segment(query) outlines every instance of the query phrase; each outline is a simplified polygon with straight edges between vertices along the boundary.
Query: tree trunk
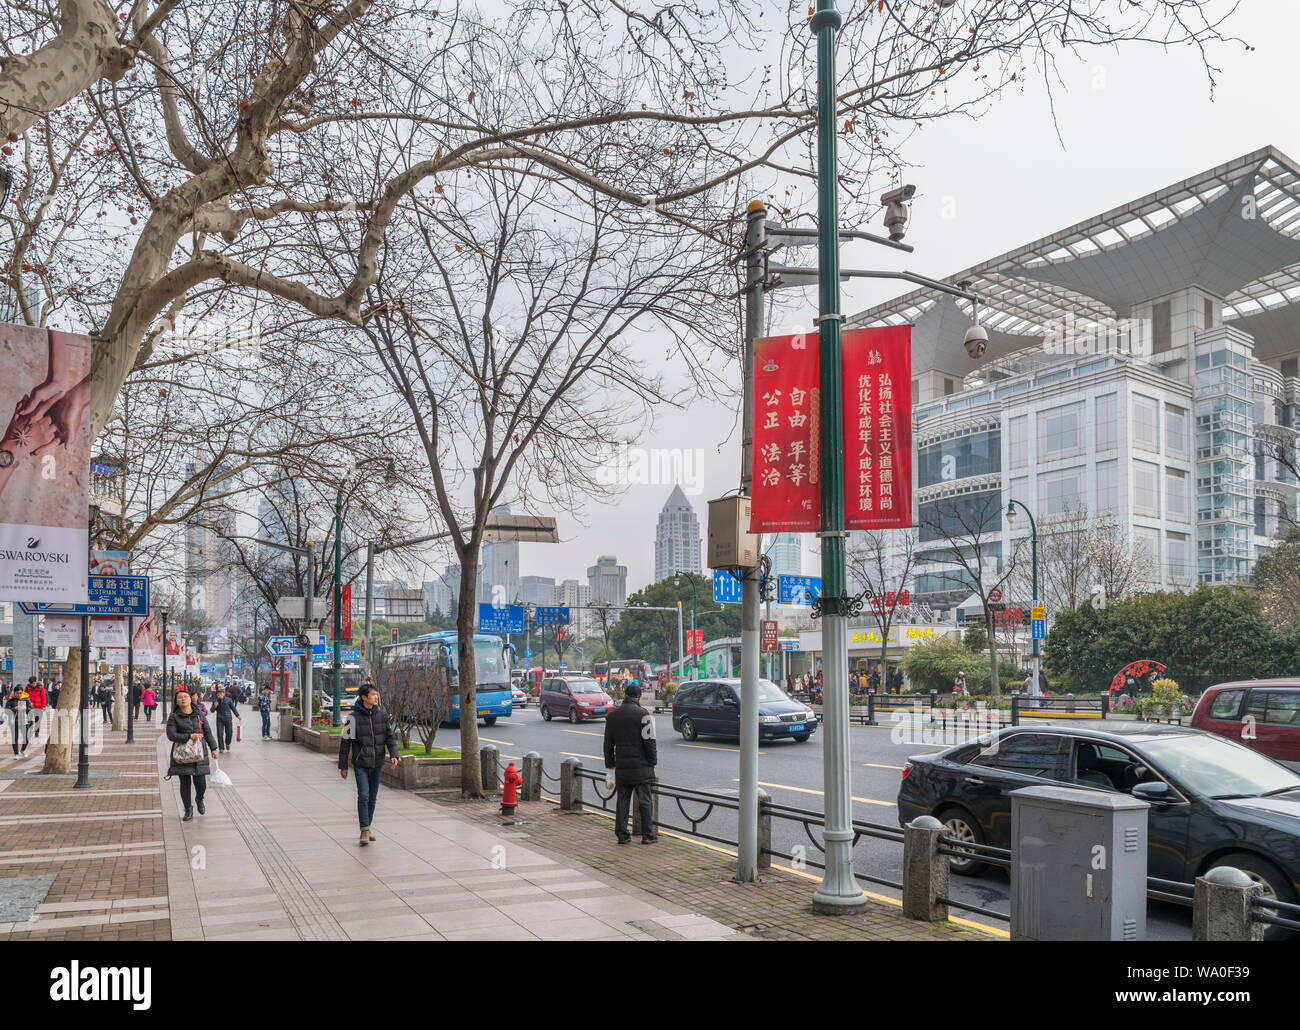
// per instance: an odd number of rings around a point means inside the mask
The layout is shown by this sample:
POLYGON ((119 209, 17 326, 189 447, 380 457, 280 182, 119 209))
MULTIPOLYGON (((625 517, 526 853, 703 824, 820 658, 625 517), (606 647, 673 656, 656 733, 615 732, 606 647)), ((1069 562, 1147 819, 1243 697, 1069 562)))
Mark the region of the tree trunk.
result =
POLYGON ((76 738, 78 714, 80 699, 80 647, 71 647, 63 668, 63 680, 57 708, 49 713, 48 740, 42 774, 69 774, 72 770, 71 756, 73 743, 76 738))
POLYGON ((129 702, 128 695, 125 684, 125 666, 115 666, 114 673, 114 701, 111 728, 115 731, 126 731, 126 707, 129 702))
POLYGON ((996 645, 996 639, 992 614, 986 603, 984 611, 985 617, 985 625, 991 662, 990 668, 991 672, 990 697, 995 698, 1000 698, 1000 683, 996 645))
POLYGON ((459 675, 460 735, 462 762, 462 798, 483 798, 482 772, 479 755, 479 739, 477 729, 476 678, 474 650, 477 569, 479 557, 479 545, 474 541, 462 557, 460 588, 457 611, 457 667, 459 675))

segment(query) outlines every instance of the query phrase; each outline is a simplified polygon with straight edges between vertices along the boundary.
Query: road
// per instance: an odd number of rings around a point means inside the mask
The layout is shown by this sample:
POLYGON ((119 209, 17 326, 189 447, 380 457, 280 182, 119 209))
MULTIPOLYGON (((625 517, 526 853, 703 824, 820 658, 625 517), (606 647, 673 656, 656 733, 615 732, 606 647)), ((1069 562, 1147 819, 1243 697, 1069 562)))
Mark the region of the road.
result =
MULTIPOLYGON (((910 755, 932 753, 959 741, 943 739, 926 723, 917 732, 909 725, 851 726, 853 819, 897 828, 896 796, 903 767, 910 755)), ((537 708, 527 708, 489 727, 480 723, 480 740, 497 746, 503 759, 518 762, 531 750, 542 754, 545 773, 558 778, 560 762, 572 756, 581 760, 586 768, 603 772, 603 720, 572 725, 565 721, 544 722, 537 708)), ((739 748, 735 740, 702 738, 690 744, 672 729, 669 715, 655 716, 659 753, 659 780, 672 785, 735 795, 738 788, 739 748)), ((808 742, 778 741, 761 745, 759 759, 759 784, 777 803, 822 813, 823 749, 820 729, 808 742)), ((953 899, 1001 912, 1009 912, 1009 875, 995 868, 977 877, 952 877, 953 899)), ((860 873, 899 883, 902 878, 902 843, 863 837, 855 850, 855 869, 860 873)), ((1191 910, 1153 901, 1148 909, 1148 934, 1155 940, 1191 940, 1191 910)), ((776 819, 773 828, 773 849, 789 854, 802 845, 809 860, 821 859, 801 824, 776 819)), ((688 827, 687 815, 699 819, 705 806, 662 800, 660 817, 667 823, 688 827)), ((735 813, 718 809, 699 828, 716 837, 735 840, 735 813)), ((1008 924, 953 910, 953 914, 1005 929, 1008 924)), ((455 728, 442 728, 437 742, 450 745, 457 741, 455 728)), ((898 898, 898 890, 871 884, 871 892, 898 898)), ((585 786, 588 801, 595 801, 592 783, 585 786)), ((558 789, 548 782, 546 793, 554 797, 558 789)))

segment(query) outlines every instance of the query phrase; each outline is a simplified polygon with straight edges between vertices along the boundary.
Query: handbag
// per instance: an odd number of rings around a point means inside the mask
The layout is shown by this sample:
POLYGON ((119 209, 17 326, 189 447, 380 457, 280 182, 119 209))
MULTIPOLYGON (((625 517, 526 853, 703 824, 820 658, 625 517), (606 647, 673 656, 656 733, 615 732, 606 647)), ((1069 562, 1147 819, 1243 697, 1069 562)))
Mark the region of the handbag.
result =
POLYGON ((198 741, 190 738, 182 742, 174 742, 172 758, 174 764, 180 765, 195 764, 201 762, 204 758, 204 740, 201 735, 198 741))

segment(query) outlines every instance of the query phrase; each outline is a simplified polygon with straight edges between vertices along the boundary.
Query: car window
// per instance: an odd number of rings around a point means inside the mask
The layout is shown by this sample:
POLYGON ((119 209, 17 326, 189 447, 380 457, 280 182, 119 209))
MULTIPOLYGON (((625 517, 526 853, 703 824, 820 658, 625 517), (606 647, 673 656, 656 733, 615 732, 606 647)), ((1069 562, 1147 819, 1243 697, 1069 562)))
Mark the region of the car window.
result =
POLYGON ((998 738, 975 759, 971 764, 1053 780, 1066 780, 1070 760, 1069 739, 1063 735, 1023 733, 998 738))
POLYGON ((1207 714, 1209 718, 1223 720, 1234 720, 1239 717, 1241 700, 1245 690, 1225 690, 1217 693, 1210 703, 1207 714))
POLYGON ((1136 784, 1159 779, 1144 762, 1125 750, 1098 741, 1080 739, 1075 742, 1074 780, 1078 783, 1128 793, 1136 784))
POLYGON ((1253 689, 1250 700, 1249 711, 1260 722, 1268 724, 1300 727, 1300 691, 1276 690, 1262 691, 1253 689))
POLYGON ((715 704, 716 692, 716 684, 705 683, 697 687, 695 696, 692 697, 692 703, 698 705, 707 706, 715 704))
POLYGON ((717 699, 715 703, 718 705, 722 705, 729 699, 739 704, 739 700, 733 688, 727 685, 719 685, 717 689, 717 699))

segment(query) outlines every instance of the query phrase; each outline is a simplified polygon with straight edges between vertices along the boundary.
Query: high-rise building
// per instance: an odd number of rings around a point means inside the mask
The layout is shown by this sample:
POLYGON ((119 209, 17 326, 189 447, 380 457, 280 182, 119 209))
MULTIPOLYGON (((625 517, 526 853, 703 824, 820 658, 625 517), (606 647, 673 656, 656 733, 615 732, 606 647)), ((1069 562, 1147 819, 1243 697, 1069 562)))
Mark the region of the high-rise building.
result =
POLYGON ((572 633, 578 637, 585 637, 592 634, 593 620, 592 613, 585 608, 592 603, 590 587, 574 579, 568 579, 559 584, 555 590, 555 605, 572 608, 570 625, 572 633))
MULTIPOLYGON (((511 603, 519 594, 520 571, 519 566, 519 541, 486 542, 482 548, 483 573, 479 598, 482 603, 511 603)), ((490 510, 492 514, 510 514, 509 505, 499 505, 490 510)))
POLYGON ((773 535, 769 546, 765 541, 765 551, 771 563, 771 574, 775 576, 784 575, 802 575, 802 543, 799 535, 791 532, 773 535))
MULTIPOLYGON (((458 606, 461 577, 461 566, 457 563, 446 565, 442 573, 433 581, 425 584, 426 603, 433 611, 440 611, 443 615, 450 616, 455 614, 458 606)), ((483 566, 480 566, 476 591, 476 599, 482 597, 483 566)))
POLYGON ((521 576, 520 581, 520 600, 525 604, 531 604, 550 607, 555 605, 557 588, 554 578, 535 576, 521 576))
POLYGON ((702 574, 700 525, 695 511, 679 484, 673 489, 659 515, 656 533, 655 554, 655 582, 659 582, 679 571, 702 574))
POLYGON ((1184 589, 1200 582, 1242 582, 1249 578, 1256 558, 1279 539, 1300 493, 1292 468, 1300 423, 1300 307, 1293 288, 1300 251, 1293 221, 1300 212, 1300 165, 1269 146, 951 276, 981 296, 979 321, 988 333, 987 353, 973 366, 961 342, 971 323, 968 307, 923 288, 851 317, 849 326, 912 324, 915 459, 914 505, 919 533, 913 594, 938 609, 962 605, 971 592, 970 578, 953 563, 953 547, 978 547, 989 566, 1001 569, 1029 533, 1028 519, 1006 519, 1009 499, 1033 510, 1040 537, 1083 505, 1150 558, 1150 573, 1136 589, 1184 589))
MULTIPOLYGON (((619 565, 615 556, 599 556, 596 565, 588 568, 587 573, 591 604, 600 605, 623 606, 626 602, 626 585, 627 571, 626 566, 619 565)), ((616 621, 620 612, 615 612, 611 621, 616 621)))

